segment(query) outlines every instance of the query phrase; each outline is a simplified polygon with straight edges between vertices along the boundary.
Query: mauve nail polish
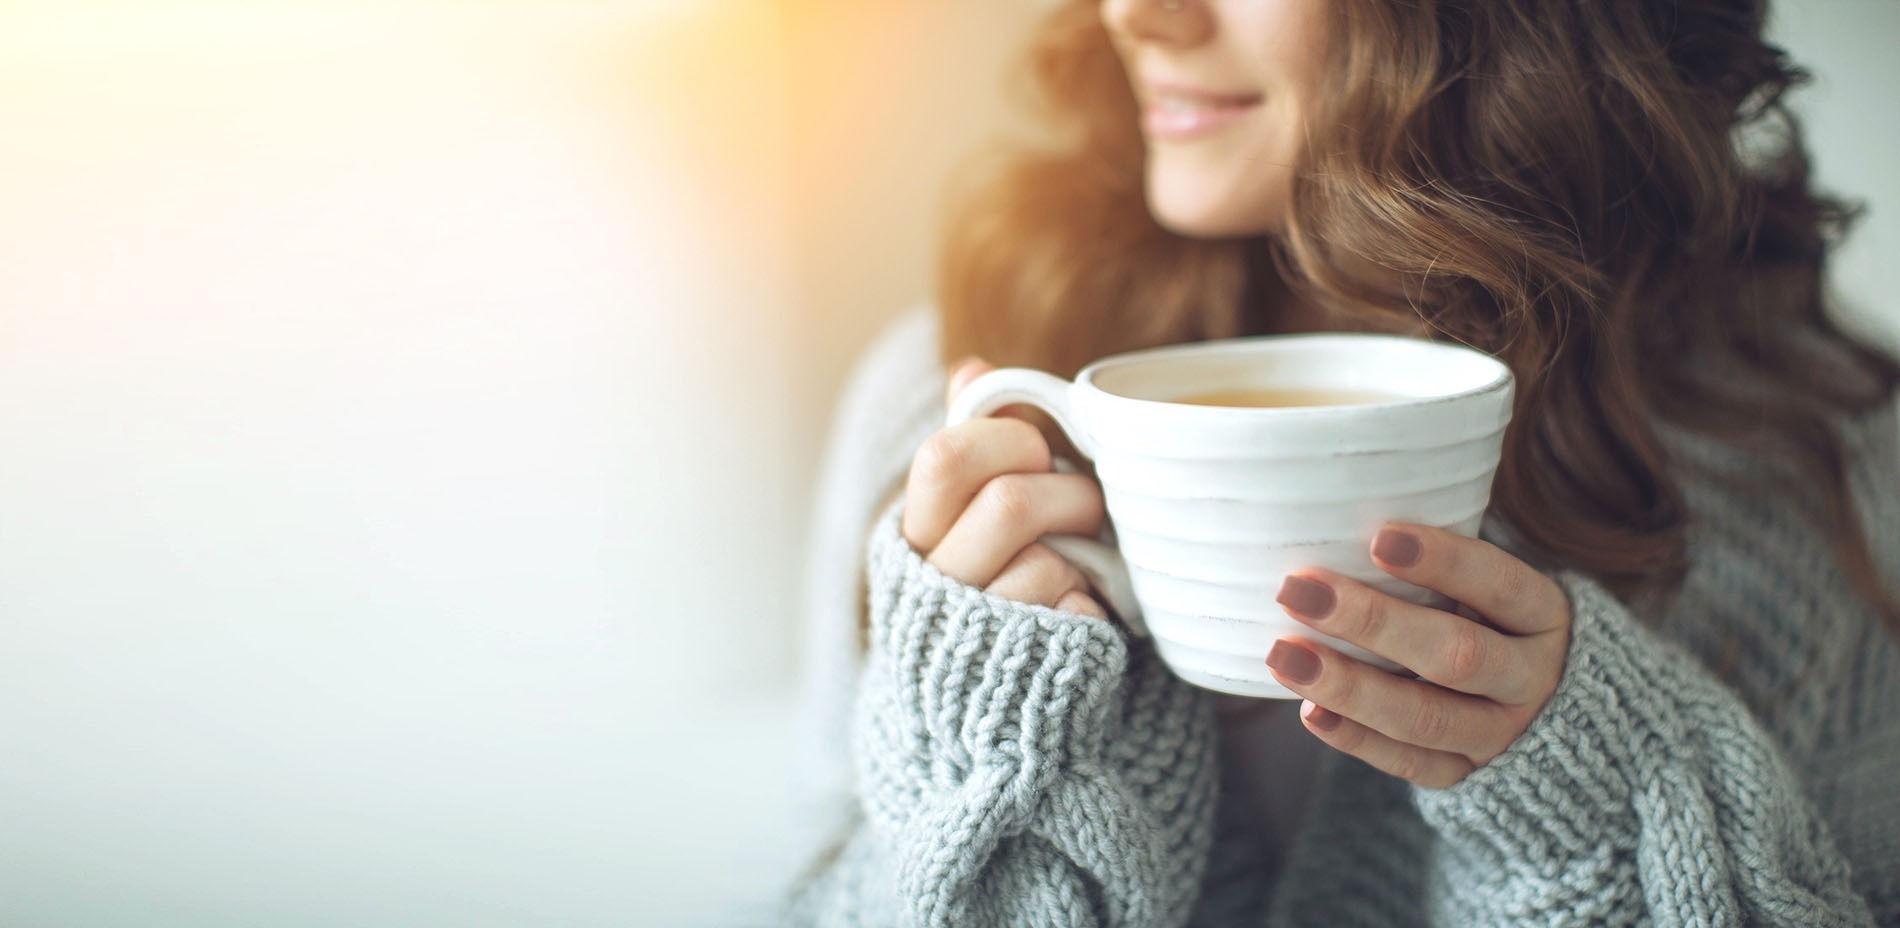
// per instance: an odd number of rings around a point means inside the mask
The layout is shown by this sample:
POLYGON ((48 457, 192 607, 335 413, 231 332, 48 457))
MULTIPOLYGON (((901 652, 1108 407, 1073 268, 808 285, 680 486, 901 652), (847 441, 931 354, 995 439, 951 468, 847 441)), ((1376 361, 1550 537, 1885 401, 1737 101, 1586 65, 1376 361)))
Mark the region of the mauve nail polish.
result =
POLYGON ((1334 591, 1325 584, 1304 577, 1287 576, 1276 601, 1305 616, 1316 619, 1323 618, 1333 610, 1335 603, 1334 591))
POLYGON ((1381 560, 1398 567, 1409 567, 1417 564, 1422 552, 1421 542, 1412 534, 1387 528, 1376 535, 1373 546, 1373 554, 1381 560))
POLYGON ((1317 678, 1321 669, 1320 661, 1317 655, 1303 647, 1276 640, 1266 659, 1269 666, 1278 671, 1295 683, 1303 685, 1313 683, 1317 678))
POLYGON ((1307 717, 1308 721, 1316 728, 1325 731, 1332 731, 1338 728, 1342 720, 1340 716, 1321 706, 1314 705, 1307 717))

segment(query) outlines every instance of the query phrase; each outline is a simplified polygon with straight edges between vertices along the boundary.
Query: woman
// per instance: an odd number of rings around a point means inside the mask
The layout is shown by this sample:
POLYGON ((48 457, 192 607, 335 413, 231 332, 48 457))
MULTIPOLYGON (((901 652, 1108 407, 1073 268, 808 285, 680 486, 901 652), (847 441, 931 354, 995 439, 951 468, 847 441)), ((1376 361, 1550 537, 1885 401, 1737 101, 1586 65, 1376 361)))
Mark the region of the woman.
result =
POLYGON ((849 831, 795 889, 787 916, 819 924, 1108 925, 1900 924, 1900 504, 1894 361, 1840 332, 1823 312, 1823 262, 1850 215, 1811 190, 1800 135, 1780 96, 1803 76, 1761 38, 1763 4, 1746 0, 1440 0, 1073 0, 1042 23, 1031 61, 1064 145, 1016 155, 951 223, 936 306, 895 326, 859 365, 834 427, 814 558, 815 621, 839 646, 816 664, 846 719, 820 749, 851 754, 849 831), (993 362, 1069 374, 1106 353, 1195 339, 1330 328, 1387 331, 1468 343, 1511 364, 1518 402, 1480 540, 1411 525, 1387 525, 1371 546, 1381 568, 1462 603, 1457 614, 1402 605, 1337 574, 1301 570, 1277 596, 1292 617, 1405 663, 1419 679, 1404 679, 1315 644, 1285 638, 1261 657, 1301 701, 1218 699, 1170 677, 1144 642, 1126 637, 1074 568, 1035 541, 1042 533, 1098 531, 1103 502, 1091 477, 1052 466, 1074 452, 1045 419, 992 417, 941 430, 946 360, 952 393, 993 362))

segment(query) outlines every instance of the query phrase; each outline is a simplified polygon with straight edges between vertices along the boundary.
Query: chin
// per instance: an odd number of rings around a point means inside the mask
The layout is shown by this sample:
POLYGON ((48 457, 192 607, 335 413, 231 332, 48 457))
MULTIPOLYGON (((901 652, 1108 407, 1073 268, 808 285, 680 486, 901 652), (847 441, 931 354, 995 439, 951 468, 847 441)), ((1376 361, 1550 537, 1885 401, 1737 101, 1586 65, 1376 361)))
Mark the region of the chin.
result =
POLYGON ((1180 195, 1172 191, 1158 190, 1152 184, 1149 189, 1148 204, 1150 213, 1163 228, 1183 237, 1212 239, 1217 238, 1249 237, 1279 231, 1283 224, 1278 211, 1255 210, 1241 211, 1233 209, 1233 204, 1214 197, 1180 195))
POLYGON ((1277 232, 1280 228, 1279 224, 1257 221, 1247 221, 1239 217, 1226 216, 1213 212, 1189 210, 1170 210, 1150 203, 1150 212, 1160 226, 1177 235, 1190 238, 1215 239, 1250 237, 1277 232))

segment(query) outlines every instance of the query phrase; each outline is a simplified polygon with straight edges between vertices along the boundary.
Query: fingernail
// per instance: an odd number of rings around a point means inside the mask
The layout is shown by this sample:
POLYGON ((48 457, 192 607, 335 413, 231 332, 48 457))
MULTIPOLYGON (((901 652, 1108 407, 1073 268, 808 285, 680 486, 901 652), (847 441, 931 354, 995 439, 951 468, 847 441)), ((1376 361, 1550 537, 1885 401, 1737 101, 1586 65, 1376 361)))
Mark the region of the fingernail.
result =
POLYGON ((1312 704, 1305 717, 1312 726, 1323 731, 1332 731, 1338 728, 1342 719, 1338 714, 1316 704, 1312 704))
POLYGON ((1413 567, 1420 559, 1422 552, 1422 546, 1418 538, 1409 533, 1393 529, 1382 529, 1375 537, 1372 552, 1378 559, 1397 567, 1413 567))
POLYGON ((1333 610, 1335 603, 1334 591, 1327 585, 1301 576, 1287 576, 1276 601, 1303 616, 1316 620, 1324 618, 1333 610))
POLYGON ((1275 642, 1266 659, 1266 663, 1296 684, 1306 685, 1316 681, 1321 669, 1319 657, 1311 651, 1282 639, 1275 642))

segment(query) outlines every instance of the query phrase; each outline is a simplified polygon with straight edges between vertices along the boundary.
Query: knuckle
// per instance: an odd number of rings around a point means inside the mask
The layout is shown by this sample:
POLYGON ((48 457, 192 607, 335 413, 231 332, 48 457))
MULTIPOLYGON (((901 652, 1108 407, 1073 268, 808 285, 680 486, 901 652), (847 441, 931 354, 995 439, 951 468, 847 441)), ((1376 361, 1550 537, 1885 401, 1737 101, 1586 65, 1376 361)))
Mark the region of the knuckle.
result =
POLYGON ((1416 781, 1427 772, 1426 756, 1422 751, 1411 749, 1403 749, 1388 763, 1387 772, 1401 780, 1416 781))
POLYGON ((1476 622, 1462 621, 1457 629, 1445 673, 1445 684, 1458 689, 1476 683, 1484 672, 1489 656, 1488 640, 1476 622))
POLYGON ((1411 722, 1410 729, 1414 736, 1414 743, 1425 745, 1438 745, 1444 743, 1450 732, 1452 720, 1451 715, 1441 702, 1431 699, 1425 699, 1418 703, 1411 722))
POLYGON ((979 493, 978 502, 991 517, 1001 524, 1012 525, 1027 522, 1034 510, 1033 492, 1021 474, 1006 474, 990 479, 979 493))
POLYGON ((1358 634, 1363 640, 1374 641, 1382 639, 1390 627, 1391 617, 1389 601, 1382 597, 1374 596, 1354 597, 1355 601, 1350 608, 1358 614, 1358 634))
POLYGON ((1526 603, 1532 591, 1527 570, 1521 569, 1511 569, 1498 572, 1494 590, 1501 603, 1513 605, 1526 603))
POLYGON ((936 485, 941 485, 952 481, 968 466, 972 455, 971 441, 968 436, 954 429, 943 429, 931 435, 919 450, 913 462, 912 475, 914 480, 936 485))

